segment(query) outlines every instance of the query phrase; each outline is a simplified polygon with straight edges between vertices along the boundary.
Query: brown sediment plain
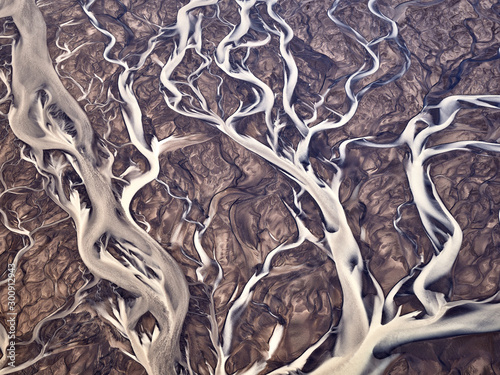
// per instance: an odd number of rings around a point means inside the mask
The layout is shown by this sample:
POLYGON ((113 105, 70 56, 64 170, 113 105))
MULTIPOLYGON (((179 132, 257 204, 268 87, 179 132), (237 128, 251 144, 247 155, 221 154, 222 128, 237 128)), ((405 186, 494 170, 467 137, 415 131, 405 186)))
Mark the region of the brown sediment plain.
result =
POLYGON ((500 374, 500 178, 500 7, 494 2, 456 0, 415 1, 137 0, 0 0, 2 31, 0 41, 0 374, 249 374, 500 374))

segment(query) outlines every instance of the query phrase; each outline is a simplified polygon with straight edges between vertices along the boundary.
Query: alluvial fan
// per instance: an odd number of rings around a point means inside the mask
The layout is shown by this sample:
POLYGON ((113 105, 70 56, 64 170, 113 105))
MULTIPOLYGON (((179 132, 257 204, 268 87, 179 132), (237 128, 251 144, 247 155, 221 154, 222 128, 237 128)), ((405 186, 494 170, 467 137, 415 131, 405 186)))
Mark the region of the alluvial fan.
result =
POLYGON ((290 0, 0 0, 0 244, 0 374, 262 375, 267 374, 500 374, 500 6, 490 1, 290 0))

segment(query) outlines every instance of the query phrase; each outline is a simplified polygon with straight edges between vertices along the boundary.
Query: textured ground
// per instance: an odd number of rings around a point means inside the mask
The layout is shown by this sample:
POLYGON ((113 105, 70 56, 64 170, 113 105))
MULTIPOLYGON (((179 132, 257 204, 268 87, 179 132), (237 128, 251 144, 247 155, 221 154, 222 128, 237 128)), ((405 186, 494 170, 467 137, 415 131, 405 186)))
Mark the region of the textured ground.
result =
MULTIPOLYGON (((256 101, 255 84, 231 76, 215 63, 217 46, 241 18, 237 2, 224 1, 192 11, 192 19, 203 13, 200 23, 204 33, 197 52, 190 48, 169 78, 183 92, 178 111, 167 103, 172 90, 161 81, 162 66, 179 50, 182 37, 169 35, 168 26, 176 23, 178 12, 187 1, 126 1, 98 0, 89 8, 102 29, 112 33, 117 42, 107 51, 111 39, 93 25, 79 1, 64 0, 56 2, 37 1, 47 25, 47 44, 52 62, 64 87, 84 110, 98 138, 114 156, 113 176, 123 175, 132 164, 145 173, 152 165, 138 150, 125 126, 120 78, 123 70, 118 61, 134 66, 132 91, 136 98, 147 142, 172 136, 186 140, 158 155, 159 176, 141 189, 129 204, 132 217, 182 267, 192 296, 181 336, 181 350, 193 373, 207 375, 221 363, 212 334, 219 336, 221 348, 230 344, 224 368, 228 375, 247 369, 266 358, 275 327, 284 328, 278 346, 259 373, 264 374, 293 361, 340 322, 344 300, 335 262, 328 254, 322 209, 309 191, 299 194, 302 186, 263 155, 256 154, 203 119, 187 115, 182 109, 204 112, 199 97, 223 120, 256 101), (270 271, 254 286, 244 309, 235 309, 235 303, 254 274, 262 273, 266 257, 280 244, 294 244, 272 258, 270 271), (298 241, 297 213, 301 220, 317 240, 298 241), (138 63, 152 37, 164 31, 142 65, 138 63), (211 56, 210 68, 190 77, 204 61, 201 56, 211 56), (211 262, 202 260, 198 246, 203 248, 211 262)), ((45 193, 44 175, 27 156, 31 148, 15 137, 9 125, 12 38, 17 38, 17 28, 8 16, 3 22, 0 56, 1 75, 0 172, 0 265, 4 281, 7 263, 17 262, 16 282, 17 342, 16 364, 29 363, 18 374, 146 374, 146 369, 123 353, 133 351, 128 340, 96 311, 132 297, 113 283, 95 278, 80 257, 74 220, 45 193), (66 312, 63 317, 47 318, 57 311, 66 312), (77 294, 89 282, 84 297, 77 294)), ((344 126, 318 133, 310 142, 309 163, 322 181, 331 181, 337 170, 327 160, 339 158, 341 144, 350 139, 372 136, 374 142, 389 144, 398 138, 414 115, 452 95, 500 95, 500 8, 495 2, 458 0, 401 2, 382 0, 377 3, 381 12, 398 24, 399 42, 382 41, 376 48, 380 65, 376 72, 353 83, 355 93, 368 87, 351 119, 344 126), (404 66, 407 57, 411 63, 400 78, 392 80, 404 66)), ((274 10, 294 32, 286 51, 280 51, 280 37, 270 32, 270 41, 249 51, 242 47, 232 49, 229 64, 235 72, 241 64, 272 91, 275 100, 268 114, 283 125, 278 141, 280 149, 295 148, 303 138, 286 106, 285 75, 291 73, 282 56, 292 54, 299 74, 292 100, 298 118, 309 119, 322 94, 325 100, 310 128, 324 119, 336 120, 353 105, 345 91, 348 80, 358 69, 369 69, 374 63, 349 30, 354 29, 368 41, 390 33, 389 25, 373 15, 364 1, 339 1, 333 15, 346 26, 342 28, 328 17, 325 1, 286 1, 274 4, 274 10)), ((353 142, 341 164, 343 175, 338 198, 367 268, 386 294, 422 260, 428 263, 434 253, 427 229, 422 225, 404 169, 409 156, 408 146, 376 148, 353 142)), ((463 243, 450 272, 429 287, 445 294, 448 301, 485 299, 499 291, 500 265, 500 160, 497 152, 474 149, 470 151, 450 151, 425 162, 439 197, 463 230, 463 243)), ((497 332, 408 343, 393 350, 398 353, 385 374, 500 374, 500 336, 497 332)), ((500 137, 500 110, 469 105, 462 109, 448 128, 429 137, 426 147, 465 140, 497 143, 500 137)), ((282 24, 273 18, 263 2, 258 2, 249 15, 254 27, 237 43, 263 41, 268 30, 283 30, 282 24)), ((263 111, 240 117, 235 126, 236 131, 267 145, 269 132, 263 111)), ((334 332, 312 353, 303 371, 313 370, 330 354, 337 336, 334 332)), ((66 190, 77 189, 84 202, 91 202, 77 172, 68 165, 60 174, 66 190)), ((403 287, 394 300, 404 313, 423 309, 420 300, 403 287)), ((136 327, 139 332, 153 333, 156 319, 145 314, 136 327)), ((7 314, 7 283, 0 286, 0 313, 7 314)), ((365 272, 364 297, 377 294, 365 272)), ((118 178, 112 181, 117 197, 127 182, 118 178)), ((122 251, 111 240, 108 251, 118 260, 122 251)), ((53 159, 64 153, 51 150, 53 159)))

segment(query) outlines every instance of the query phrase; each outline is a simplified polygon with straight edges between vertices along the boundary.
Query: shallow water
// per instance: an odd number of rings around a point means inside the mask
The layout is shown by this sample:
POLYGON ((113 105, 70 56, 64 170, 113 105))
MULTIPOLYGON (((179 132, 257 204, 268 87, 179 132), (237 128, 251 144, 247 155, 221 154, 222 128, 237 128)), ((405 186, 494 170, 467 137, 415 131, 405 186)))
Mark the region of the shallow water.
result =
POLYGON ((487 1, 235 1, 51 1, 1 0, 2 32, 0 40, 0 166, 0 245, 1 281, 0 374, 288 374, 401 374, 500 373, 499 234, 500 45, 498 5, 487 1))

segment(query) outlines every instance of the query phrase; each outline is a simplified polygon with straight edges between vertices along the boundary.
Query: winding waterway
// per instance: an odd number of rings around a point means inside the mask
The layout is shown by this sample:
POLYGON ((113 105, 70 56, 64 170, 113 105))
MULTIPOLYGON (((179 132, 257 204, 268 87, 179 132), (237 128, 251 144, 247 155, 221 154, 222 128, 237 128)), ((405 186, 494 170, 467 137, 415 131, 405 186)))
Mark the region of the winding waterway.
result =
POLYGON ((0 327, 0 374, 247 374, 335 374, 500 373, 500 231, 500 143, 500 46, 498 5, 484 1, 362 1, 194 0, 190 1, 72 0, 1 0, 0 77, 1 144, 0 159, 0 264, 4 267, 0 293, 2 320, 11 305, 16 317, 14 345, 5 318, 0 327), (15 288, 9 289, 7 273, 16 268, 15 288), (8 290, 16 290, 16 304, 8 305, 8 290), (15 361, 6 354, 15 345, 15 361))

